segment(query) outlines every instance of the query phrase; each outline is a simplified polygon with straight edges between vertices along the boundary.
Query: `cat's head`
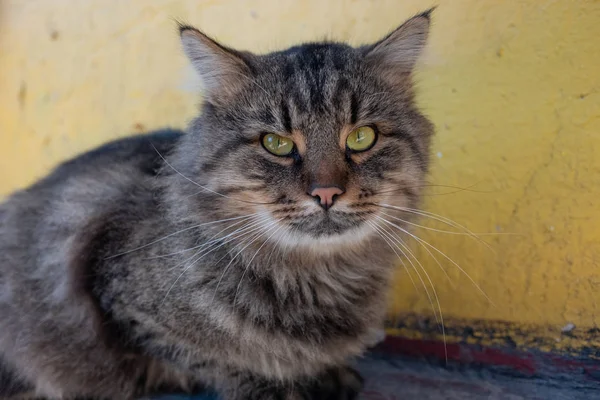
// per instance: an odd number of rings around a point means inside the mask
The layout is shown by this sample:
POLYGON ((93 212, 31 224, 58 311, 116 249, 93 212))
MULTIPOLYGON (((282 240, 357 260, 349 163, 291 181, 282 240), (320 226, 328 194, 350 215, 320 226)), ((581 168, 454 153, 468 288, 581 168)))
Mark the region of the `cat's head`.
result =
POLYGON ((342 243, 352 244, 375 232, 383 212, 393 214, 396 207, 415 208, 428 166, 430 140, 434 127, 418 110, 414 103, 411 73, 425 45, 430 25, 430 11, 410 19, 379 42, 356 48, 341 43, 311 43, 264 55, 257 55, 227 48, 190 26, 180 26, 184 50, 202 79, 204 90, 204 103, 201 115, 190 124, 190 133, 178 152, 181 181, 188 186, 193 205, 216 220, 255 215, 258 231, 287 245, 342 243))

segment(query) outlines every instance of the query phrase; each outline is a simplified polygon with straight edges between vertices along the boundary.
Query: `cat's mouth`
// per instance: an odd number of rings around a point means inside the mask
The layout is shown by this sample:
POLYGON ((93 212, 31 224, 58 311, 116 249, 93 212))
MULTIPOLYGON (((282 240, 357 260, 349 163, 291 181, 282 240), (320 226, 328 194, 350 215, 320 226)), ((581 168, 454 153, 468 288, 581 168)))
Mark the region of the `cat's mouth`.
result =
POLYGON ((315 251, 326 252, 336 251, 350 247, 354 249, 364 243, 366 238, 373 234, 373 223, 369 223, 374 217, 376 212, 367 210, 358 212, 354 211, 329 210, 325 213, 316 211, 301 215, 289 216, 279 223, 285 227, 285 232, 278 235, 276 242, 286 248, 302 247, 315 251))
POLYGON ((335 210, 330 210, 327 212, 315 212, 305 216, 293 219, 287 222, 290 229, 317 239, 322 238, 342 235, 353 229, 357 229, 363 226, 371 213, 366 211, 358 212, 347 212, 335 210))

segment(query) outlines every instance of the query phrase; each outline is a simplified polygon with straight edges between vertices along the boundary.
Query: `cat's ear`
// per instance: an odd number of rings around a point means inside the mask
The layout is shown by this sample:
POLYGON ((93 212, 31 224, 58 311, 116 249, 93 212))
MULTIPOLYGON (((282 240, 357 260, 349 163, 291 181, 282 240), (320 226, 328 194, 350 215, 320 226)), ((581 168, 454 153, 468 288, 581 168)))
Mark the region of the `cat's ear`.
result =
POLYGON ((366 59, 379 67, 388 69, 392 72, 401 73, 410 73, 414 67, 425 46, 428 37, 431 20, 431 15, 434 9, 434 8, 412 17, 380 41, 364 48, 366 59))
POLYGON ((194 27, 180 24, 179 30, 184 51, 194 68, 200 76, 205 92, 205 96, 210 100, 220 99, 237 93, 245 84, 251 72, 241 53, 223 46, 194 27))

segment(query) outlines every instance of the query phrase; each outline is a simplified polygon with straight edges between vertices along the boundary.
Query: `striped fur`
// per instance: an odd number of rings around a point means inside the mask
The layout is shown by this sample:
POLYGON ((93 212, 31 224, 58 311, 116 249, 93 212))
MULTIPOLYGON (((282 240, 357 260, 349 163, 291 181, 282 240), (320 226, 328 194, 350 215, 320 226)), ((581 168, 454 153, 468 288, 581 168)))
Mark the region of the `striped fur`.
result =
POLYGON ((205 83, 205 101, 201 113, 190 125, 187 133, 167 130, 116 141, 65 163, 35 185, 14 194, 0 206, 0 376, 6 395, 33 388, 40 396, 50 398, 130 398, 161 390, 192 391, 205 385, 217 389, 225 399, 352 399, 360 391, 361 379, 348 365, 352 358, 361 354, 383 322, 386 292, 396 255, 371 226, 381 211, 376 202, 416 208, 427 170, 429 143, 434 128, 415 106, 410 73, 427 37, 430 15, 426 12, 411 19, 380 42, 358 48, 338 43, 312 43, 261 56, 226 48, 191 27, 181 26, 183 47, 205 83), (346 191, 327 212, 306 193, 315 178, 324 176, 343 183, 346 191), (375 147, 363 154, 345 150, 345 135, 360 125, 374 126, 379 134, 375 147), (297 143, 294 155, 282 158, 269 154, 260 146, 260 135, 267 131, 289 136, 297 143))

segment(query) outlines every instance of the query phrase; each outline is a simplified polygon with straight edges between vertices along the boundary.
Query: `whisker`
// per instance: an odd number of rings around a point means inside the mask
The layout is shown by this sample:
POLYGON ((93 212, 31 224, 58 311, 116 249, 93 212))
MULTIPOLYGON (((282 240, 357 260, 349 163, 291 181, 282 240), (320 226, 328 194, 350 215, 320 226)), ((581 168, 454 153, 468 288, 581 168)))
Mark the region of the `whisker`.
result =
POLYGON ((402 259, 402 257, 397 253, 395 249, 392 245, 392 242, 385 236, 381 232, 382 228, 378 227, 376 222, 372 222, 367 220, 364 221, 371 226, 381 238, 385 239, 384 240, 396 255, 404 268, 406 271, 415 289, 418 293, 418 289, 414 280, 412 277, 408 268, 402 259))
MULTIPOLYGON (((448 274, 446 270, 435 256, 428 248, 421 243, 417 242, 433 259, 437 264, 448 280, 454 289, 456 288, 456 287, 454 283, 448 274)), ((386 213, 382 213, 382 214, 395 219, 408 223, 408 221, 405 221, 399 218, 398 218, 386 213)))
POLYGON ((437 252, 449 261, 459 269, 463 273, 488 301, 490 304, 495 305, 483 290, 464 269, 457 263, 444 253, 440 250, 426 241, 418 237, 399 226, 389 221, 386 222, 391 225, 395 227, 416 240, 431 248, 437 252))
POLYGON ((291 234, 292 233, 288 229, 283 235, 278 238, 265 262, 265 265, 268 266, 273 255, 277 250, 281 253, 282 249, 279 247, 284 238, 288 238, 291 234))
MULTIPOLYGON (((256 215, 258 215, 258 213, 247 218, 234 223, 221 230, 209 238, 208 237, 208 241, 198 245, 171 253, 157 255, 152 257, 144 258, 149 259, 163 258, 173 256, 197 249, 208 245, 215 242, 219 241, 223 239, 228 236, 222 237, 216 237, 221 233, 241 223, 247 222, 252 219, 256 215)), ((246 225, 242 227, 237 229, 230 233, 230 235, 237 233, 241 229, 245 229, 246 225)))
POLYGON ((180 230, 141 246, 113 255, 107 257, 106 260, 121 256, 132 252, 137 251, 157 243, 164 240, 168 238, 184 232, 204 226, 218 223, 240 219, 250 217, 257 214, 252 214, 244 216, 225 219, 203 223, 186 228, 180 230))
MULTIPOLYGON (((408 268, 404 262, 401 257, 397 252, 392 244, 392 242, 382 234, 376 222, 371 223, 370 221, 366 220, 364 221, 371 226, 375 231, 386 243, 395 254, 398 258, 398 260, 401 264, 409 278, 414 288, 416 293, 420 293, 411 274, 408 268)), ((396 328, 399 323, 399 313, 395 313, 391 315, 393 319, 392 327, 396 328)))
MULTIPOLYGON (((387 204, 377 204, 380 206, 413 213, 422 216, 426 216, 450 226, 463 230, 469 234, 477 235, 464 226, 455 221, 451 220, 451 219, 432 212, 423 210, 405 207, 400 207, 387 204)), ((483 233, 486 234, 502 234, 500 233, 483 233)))
POLYGON ((438 229, 434 228, 425 226, 405 220, 393 215, 382 212, 381 214, 384 215, 388 216, 394 219, 413 226, 432 231, 442 233, 449 234, 466 236, 470 236, 468 233, 464 232, 460 232, 438 229))
MULTIPOLYGON (((281 224, 280 226, 275 228, 271 234, 262 244, 256 251, 247 263, 247 265, 243 272, 239 282, 236 288, 236 291, 234 297, 233 303, 233 307, 235 307, 238 293, 246 273, 250 267, 252 262, 257 255, 260 251, 277 232, 283 228, 281 224)), ((263 233, 261 236, 268 233, 268 232, 273 230, 271 227, 270 229, 263 233)))
POLYGON ((432 194, 435 195, 444 195, 457 193, 465 191, 469 192, 478 193, 487 193, 485 194, 493 193, 493 191, 485 191, 470 189, 478 184, 478 182, 467 187, 462 187, 449 185, 435 184, 427 184, 411 186, 402 186, 404 187, 389 190, 378 192, 373 193, 373 195, 376 195, 397 192, 398 191, 402 191, 406 189, 416 188, 433 187, 438 187, 452 189, 457 189, 450 192, 432 194))
POLYGON ((389 208, 428 217, 446 224, 455 228, 464 230, 466 232, 465 235, 469 236, 480 242, 496 255, 496 251, 485 241, 476 234, 464 226, 457 223, 445 217, 434 214, 426 211, 415 209, 403 207, 399 207, 386 204, 375 204, 384 208, 389 208))
MULTIPOLYGON (((425 216, 443 223, 447 225, 452 226, 458 229, 462 229, 466 231, 469 235, 482 236, 514 236, 525 237, 527 236, 519 233, 507 232, 479 232, 475 233, 470 230, 464 226, 453 220, 447 217, 428 211, 410 208, 401 207, 396 209, 401 209, 404 211, 414 213, 418 215, 425 216)), ((377 204, 380 206, 392 207, 396 207, 390 205, 384 204, 377 204)))
POLYGON ((215 246, 213 244, 212 248, 200 250, 193 255, 189 258, 180 263, 171 269, 171 270, 175 268, 184 264, 193 258, 197 257, 196 259, 191 262, 187 265, 176 279, 171 285, 167 291, 161 303, 161 307, 162 306, 173 288, 179 280, 190 268, 204 257, 209 254, 224 246, 228 243, 241 237, 243 237, 251 234, 251 233, 261 229, 260 226, 248 232, 244 233, 238 236, 231 238, 226 241, 215 246), (205 252, 198 257, 202 251, 206 251, 205 252))
MULTIPOLYGON (((406 264, 404 262, 402 258, 398 253, 395 248, 392 241, 389 238, 388 240, 389 234, 386 230, 385 232, 385 236, 382 232, 382 228, 379 227, 376 221, 372 222, 367 220, 364 221, 371 226, 376 232, 386 243, 398 258, 398 260, 401 264, 409 278, 414 288, 416 293, 420 293, 410 271, 406 264)), ((397 327, 399 322, 399 315, 395 314, 393 317, 393 328, 397 327)))
MULTIPOLYGON (((211 307, 214 302, 214 300, 218 290, 218 288, 222 280, 222 279, 230 266, 234 261, 243 251, 244 250, 253 243, 260 237, 262 236, 262 233, 259 233, 259 234, 253 237, 251 241, 244 246, 230 261, 225 267, 216 287, 211 300, 211 307)), ((262 229, 266 229, 276 224, 282 220, 283 219, 278 219, 268 224, 262 229)))
POLYGON ((288 238, 292 237, 292 234, 298 231, 298 228, 294 226, 290 226, 292 227, 288 227, 288 233, 286 237, 286 241, 285 240, 282 252, 287 252, 289 249, 290 244, 287 240, 288 238))
POLYGON ((217 195, 221 197, 240 202, 250 204, 258 204, 263 205, 270 204, 274 204, 274 202, 255 202, 238 199, 222 194, 199 184, 193 180, 183 174, 170 164, 162 154, 158 150, 151 142, 152 146, 157 153, 166 165, 186 180, 198 187, 213 194, 217 195))
POLYGON ((270 218, 267 215, 262 218, 248 223, 244 226, 232 232, 221 238, 211 241, 214 242, 206 248, 202 248, 205 244, 195 247, 201 249, 197 251, 191 256, 168 270, 172 270, 184 264, 188 261, 196 257, 201 253, 206 250, 210 250, 208 253, 202 254, 201 258, 226 244, 231 242, 237 239, 257 231, 261 229, 260 225, 265 221, 266 221, 270 218))
MULTIPOLYGON (((406 246, 402 240, 397 235, 390 233, 382 227, 390 236, 391 240, 395 241, 397 245, 399 245, 410 254, 421 267, 424 271, 424 269, 418 260, 410 250, 406 246)), ((419 274, 415 266, 412 262, 411 258, 407 256, 405 252, 397 246, 398 249, 402 254, 409 262, 417 274, 419 274)), ((434 309, 434 315, 437 323, 439 324, 440 322, 434 309)), ((419 280, 420 278, 424 287, 427 291, 425 284, 420 275, 419 276, 419 280)), ((430 301, 433 309, 433 303, 430 297, 430 301)), ((385 222, 389 222, 382 218, 378 217, 385 222)), ((433 285, 430 279, 429 280, 430 285, 433 286, 433 285)))
POLYGON ((385 234, 393 245, 401 252, 402 256, 398 255, 399 254, 394 251, 401 261, 404 257, 411 265, 413 269, 417 275, 423 286, 425 290, 431 304, 434 314, 437 323, 439 324, 439 320, 431 297, 427 288, 424 281, 412 261, 406 254, 398 245, 398 241, 394 239, 392 235, 384 228, 380 226, 380 228, 385 234), (396 241, 396 243, 393 242, 396 241))
MULTIPOLYGON (((432 280, 424 267, 410 249, 404 243, 401 238, 395 235, 397 239, 397 243, 405 249, 408 253, 414 259, 417 264, 421 269, 425 275, 430 285, 436 302, 438 307, 439 313, 439 321, 436 315, 435 310, 433 303, 430 297, 430 301, 433 311, 434 309, 434 316, 437 322, 441 329, 441 332, 443 337, 446 362, 448 362, 447 346, 445 330, 442 310, 438 295, 432 280)), ((387 223, 391 223, 385 219, 381 217, 377 216, 377 218, 382 220, 387 223)), ((416 268, 409 258, 407 257, 408 261, 412 264, 417 272, 416 268)), ((419 275, 424 287, 426 287, 422 279, 419 275)), ((402 250, 398 249, 403 253, 402 250)))

